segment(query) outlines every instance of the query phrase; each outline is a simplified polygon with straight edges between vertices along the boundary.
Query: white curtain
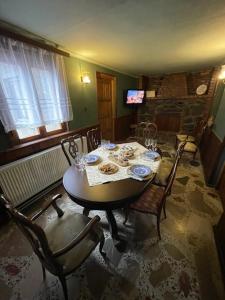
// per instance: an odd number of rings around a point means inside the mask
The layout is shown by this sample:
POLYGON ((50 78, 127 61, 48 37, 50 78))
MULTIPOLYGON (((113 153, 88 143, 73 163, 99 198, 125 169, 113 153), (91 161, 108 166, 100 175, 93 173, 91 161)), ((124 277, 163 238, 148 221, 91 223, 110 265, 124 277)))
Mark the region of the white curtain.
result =
POLYGON ((59 55, 40 48, 36 48, 22 42, 17 41, 0 35, 0 118, 4 127, 6 132, 22 128, 30 127, 34 128, 55 123, 60 123, 71 120, 73 118, 71 105, 68 91, 63 57, 59 55))

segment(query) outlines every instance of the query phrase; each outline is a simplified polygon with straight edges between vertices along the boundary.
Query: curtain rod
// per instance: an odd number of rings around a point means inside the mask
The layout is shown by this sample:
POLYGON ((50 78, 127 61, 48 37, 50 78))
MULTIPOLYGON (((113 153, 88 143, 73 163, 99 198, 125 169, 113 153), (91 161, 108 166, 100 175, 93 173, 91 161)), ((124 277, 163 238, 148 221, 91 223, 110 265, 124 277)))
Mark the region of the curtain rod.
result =
POLYGON ((0 35, 3 35, 13 39, 20 40, 18 41, 24 42, 36 47, 42 48, 49 51, 54 52, 61 55, 68 57, 70 56, 70 54, 51 45, 48 45, 39 41, 37 41, 24 35, 7 29, 2 27, 0 27, 0 35))

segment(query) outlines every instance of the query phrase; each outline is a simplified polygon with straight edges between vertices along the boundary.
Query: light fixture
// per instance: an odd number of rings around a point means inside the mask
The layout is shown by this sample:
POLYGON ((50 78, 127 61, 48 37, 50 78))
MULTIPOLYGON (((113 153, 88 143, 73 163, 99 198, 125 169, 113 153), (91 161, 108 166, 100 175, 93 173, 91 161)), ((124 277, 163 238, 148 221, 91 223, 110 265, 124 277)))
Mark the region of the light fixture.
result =
POLYGON ((224 81, 222 82, 225 83, 225 65, 222 65, 221 68, 221 70, 218 78, 224 81))
POLYGON ((90 84, 91 82, 89 75, 87 73, 83 73, 81 77, 81 82, 85 84, 90 84))

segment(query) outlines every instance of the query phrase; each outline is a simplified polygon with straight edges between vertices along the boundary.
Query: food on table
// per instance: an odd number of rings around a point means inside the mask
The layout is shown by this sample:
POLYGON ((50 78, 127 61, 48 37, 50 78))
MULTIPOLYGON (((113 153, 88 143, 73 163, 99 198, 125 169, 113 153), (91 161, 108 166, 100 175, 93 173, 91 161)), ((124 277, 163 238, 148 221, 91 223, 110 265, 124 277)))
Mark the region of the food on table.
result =
POLYGON ((127 159, 132 158, 134 157, 134 150, 122 150, 121 152, 121 156, 125 157, 123 158, 129 158, 127 159))
POLYGON ((115 164, 111 163, 108 163, 104 164, 100 166, 99 167, 99 171, 103 173, 103 174, 107 174, 108 175, 113 174, 117 172, 119 168, 115 164))
POLYGON ((125 157, 124 157, 121 155, 110 155, 108 158, 121 166, 125 167, 129 165, 129 160, 125 157))
POLYGON ((124 158, 128 158, 129 159, 134 157, 134 154, 135 150, 132 146, 126 145, 124 145, 121 149, 120 153, 122 157, 123 156, 124 158))

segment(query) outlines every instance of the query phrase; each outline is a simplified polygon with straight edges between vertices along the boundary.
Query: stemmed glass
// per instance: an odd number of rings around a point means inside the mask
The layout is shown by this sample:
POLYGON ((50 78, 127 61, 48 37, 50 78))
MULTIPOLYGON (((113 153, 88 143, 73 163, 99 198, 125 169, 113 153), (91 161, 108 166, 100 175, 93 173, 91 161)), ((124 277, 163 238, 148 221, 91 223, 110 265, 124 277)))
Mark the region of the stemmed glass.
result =
POLYGON ((151 143, 151 140, 148 138, 146 138, 145 141, 145 145, 148 150, 151 143))
POLYGON ((74 159, 74 164, 77 169, 82 172, 85 170, 85 159, 84 154, 80 153, 77 153, 76 157, 74 159))
POLYGON ((152 139, 152 147, 153 151, 156 151, 157 149, 157 139, 152 139))

